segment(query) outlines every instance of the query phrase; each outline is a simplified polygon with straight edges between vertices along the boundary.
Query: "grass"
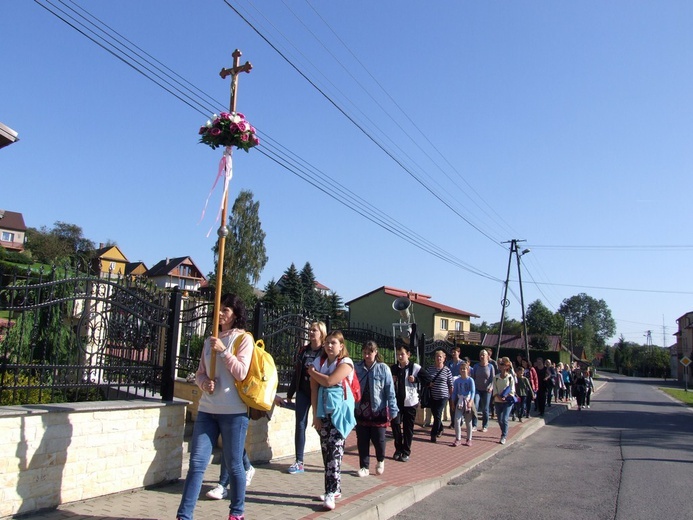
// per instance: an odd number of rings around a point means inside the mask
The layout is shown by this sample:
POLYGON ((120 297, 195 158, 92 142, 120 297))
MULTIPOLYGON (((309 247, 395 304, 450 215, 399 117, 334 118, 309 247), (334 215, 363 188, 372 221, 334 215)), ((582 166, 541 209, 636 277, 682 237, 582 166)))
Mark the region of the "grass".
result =
POLYGON ((687 405, 688 406, 693 406, 693 388, 687 392, 683 389, 665 388, 660 387, 660 389, 669 395, 687 405))

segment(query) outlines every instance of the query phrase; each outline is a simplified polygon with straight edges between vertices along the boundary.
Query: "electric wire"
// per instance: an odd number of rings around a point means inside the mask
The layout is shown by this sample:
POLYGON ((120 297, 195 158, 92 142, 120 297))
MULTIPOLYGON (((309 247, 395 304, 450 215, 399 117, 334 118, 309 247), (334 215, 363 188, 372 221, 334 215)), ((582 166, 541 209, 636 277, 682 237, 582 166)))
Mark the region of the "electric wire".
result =
MULTIPOLYGON (((142 54, 135 52, 101 28, 98 29, 150 66, 148 66, 134 58, 125 51, 117 49, 116 45, 105 41, 94 31, 88 28, 74 17, 57 6, 50 0, 41 0, 51 6, 53 10, 37 0, 33 0, 40 6, 116 58, 194 110, 205 116, 216 109, 210 105, 210 100, 217 105, 216 111, 221 104, 175 73, 171 75, 163 72, 159 66, 154 66, 143 54, 153 59, 150 55, 142 51, 142 54), (193 88, 182 85, 174 76, 180 78, 193 88), (155 70, 161 71, 168 79, 162 78, 155 70), (203 95, 207 100, 194 98, 203 95), (194 94, 195 89, 200 94, 194 94), (91 32, 91 36, 84 31, 91 32)), ((274 150, 268 145, 268 152, 263 155, 322 191, 344 205, 382 228, 435 257, 452 264, 469 272, 496 282, 504 282, 498 278, 482 271, 458 259, 448 252, 434 245, 416 233, 402 226, 402 224, 381 212, 378 216, 363 209, 374 207, 364 203, 360 210, 358 206, 345 204, 340 198, 334 195, 325 187, 318 188, 319 182, 306 170, 302 170, 295 166, 291 167, 285 152, 274 150), (421 245, 412 239, 419 238, 421 245), (408 233, 397 231, 401 228, 408 233), (427 249, 423 244, 429 245, 427 249)), ((571 287, 575 288, 670 294, 693 294, 689 291, 677 291, 624 288, 543 282, 538 282, 530 275, 535 286, 571 287)), ((688 245, 660 246, 556 246, 532 245, 533 248, 564 248, 568 249, 583 248, 605 249, 609 248, 622 249, 642 248, 646 250, 659 249, 685 249, 693 247, 688 245)), ((107 28, 111 28, 95 17, 89 15, 107 28)), ((67 6, 60 0, 56 0, 78 15, 75 10, 67 6)), ((174 72, 159 61, 154 60, 169 71, 174 72)), ((485 236, 493 241, 491 237, 478 230, 485 236)), ((269 136, 263 134, 263 138, 267 141, 269 136)), ((85 13, 90 13, 78 6, 85 13)), ((224 0, 229 7, 233 8, 224 0)))
POLYGON ((498 245, 498 241, 492 237, 486 232, 480 228, 457 210, 447 201, 440 196, 414 172, 408 167, 358 122, 340 105, 333 99, 310 78, 292 61, 245 17, 236 8, 230 4, 228 0, 224 0, 224 3, 231 9, 262 39, 292 68, 302 77, 359 130, 422 187, 466 223, 493 243, 498 245))
MULTIPOLYGON (((304 167, 299 167, 288 160, 285 150, 274 149, 272 143, 277 143, 271 137, 259 131, 265 145, 258 150, 265 156, 358 214, 389 232, 431 255, 473 274, 498 282, 499 279, 474 267, 434 244, 367 202, 352 191, 327 176, 314 167, 310 166, 311 174, 306 168, 307 162, 303 161, 304 167), (349 193, 351 199, 338 197, 334 193, 349 193), (322 181, 316 180, 316 173, 321 177, 322 181)), ((96 39, 102 37, 48 0, 43 0, 65 16, 50 10, 35 0, 40 5, 91 41, 133 68, 178 99, 184 101, 170 89, 165 87, 162 82, 170 85, 170 81, 162 79, 153 69, 135 60, 140 67, 133 65, 128 59, 134 60, 131 54, 123 51, 120 56, 113 51, 113 43, 110 49, 96 39), (78 29, 75 24, 81 25, 85 30, 78 29), (89 36, 85 31, 89 31, 94 37, 89 36), (68 21, 65 17, 70 18, 74 23, 68 21)), ((185 103, 204 115, 220 108, 207 105, 208 101, 201 100, 195 107, 190 103, 185 103)), ((187 83, 220 107, 220 102, 214 100, 191 83, 187 83)), ((178 82, 169 74, 165 74, 171 81, 178 82)), ((148 62, 146 58, 138 55, 143 61, 148 62)), ((99 19, 90 15, 95 20, 102 23, 99 19)), ((107 35, 103 28, 98 30, 107 35)), ((177 77, 183 79, 180 75, 173 73, 177 77)), ((180 93, 179 88, 172 88, 180 93)), ((151 55, 144 53, 149 57, 154 59, 151 55)), ((124 46, 121 41, 117 44, 124 46)), ((155 69, 161 71, 160 66, 155 69)), ((85 13, 90 13, 80 8, 85 13)))

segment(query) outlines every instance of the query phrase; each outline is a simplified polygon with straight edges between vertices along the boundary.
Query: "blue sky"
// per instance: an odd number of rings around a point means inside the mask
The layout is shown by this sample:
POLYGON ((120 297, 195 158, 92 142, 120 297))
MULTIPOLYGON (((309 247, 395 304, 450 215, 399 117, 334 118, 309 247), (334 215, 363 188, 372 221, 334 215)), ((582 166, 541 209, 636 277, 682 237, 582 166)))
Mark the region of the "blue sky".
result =
MULTIPOLYGON (((238 108, 259 131, 266 153, 298 156, 312 173, 330 178, 332 197, 257 151, 235 153, 230 205, 240 189, 250 189, 259 203, 269 260, 259 286, 279 277, 293 261, 299 269, 309 260, 318 279, 348 301, 384 284, 429 295, 436 301, 472 312, 488 322, 499 321, 510 239, 520 239, 532 252, 522 257, 525 303, 539 299, 554 312, 565 298, 583 292, 607 302, 617 323, 617 334, 642 344, 649 329, 655 344, 672 344, 676 318, 693 309, 688 257, 693 247, 689 234, 693 120, 693 4, 685 1, 485 2, 410 2, 230 1, 276 49, 221 0, 194 2, 168 0, 96 2, 42 1, 3 3, 0 19, 4 50, 0 89, 0 121, 19 132, 20 142, 0 151, 0 207, 23 213, 28 227, 49 226, 59 220, 80 225, 93 242, 115 241, 131 261, 141 260, 150 266, 165 257, 190 255, 205 274, 213 269, 214 209, 198 223, 222 153, 197 143, 197 130, 213 112, 228 106, 229 84, 217 75, 238 47, 255 68, 240 77, 238 108), (84 9, 197 89, 193 107, 170 94, 42 8, 52 5, 66 11, 84 9), (370 220, 337 202, 358 203, 370 220)), ((521 317, 516 269, 513 263, 509 317, 521 317)))

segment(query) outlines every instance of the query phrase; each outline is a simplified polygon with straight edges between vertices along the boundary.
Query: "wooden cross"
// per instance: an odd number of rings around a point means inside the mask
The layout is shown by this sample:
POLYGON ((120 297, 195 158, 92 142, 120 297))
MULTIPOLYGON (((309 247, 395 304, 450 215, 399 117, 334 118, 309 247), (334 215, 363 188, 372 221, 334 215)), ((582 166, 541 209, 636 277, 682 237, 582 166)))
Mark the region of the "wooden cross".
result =
MULTIPOLYGON (((219 334, 219 316, 221 305, 222 287, 226 236, 228 235, 228 228, 226 224, 228 200, 228 194, 225 194, 222 206, 220 221, 218 248, 217 272, 215 292, 215 303, 213 321, 212 335, 215 336, 219 334)), ((238 82, 238 74, 242 72, 248 73, 252 70, 252 66, 250 62, 240 65, 240 58, 242 54, 240 50, 236 49, 232 54, 234 59, 232 68, 222 68, 219 74, 223 80, 231 74, 230 113, 236 113, 237 90, 238 82)), ((216 353, 212 352, 211 360, 208 375, 211 379, 215 379, 216 365, 216 353)))

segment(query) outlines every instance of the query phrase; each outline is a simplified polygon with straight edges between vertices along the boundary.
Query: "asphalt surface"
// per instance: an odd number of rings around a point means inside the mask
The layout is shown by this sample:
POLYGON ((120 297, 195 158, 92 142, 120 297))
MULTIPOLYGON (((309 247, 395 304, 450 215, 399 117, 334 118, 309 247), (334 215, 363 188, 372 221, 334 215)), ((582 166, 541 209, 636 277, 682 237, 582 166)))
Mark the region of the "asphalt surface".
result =
POLYGON ((513 520, 517 519, 552 520, 587 518, 594 520, 616 520, 693 519, 693 505, 689 502, 693 449, 691 443, 693 428, 693 409, 685 407, 658 389, 665 382, 612 376, 593 398, 591 408, 578 411, 573 407, 530 437, 526 437, 460 476, 451 480, 449 484, 396 516, 401 520, 443 516, 448 518, 513 520))
MULTIPOLYGON (((499 426, 492 422, 488 433, 475 432, 473 447, 449 447, 454 435, 448 428, 437 444, 428 442, 428 428, 416 427, 411 462, 403 463, 387 459, 384 475, 357 478, 358 460, 354 433, 348 438, 343 467, 342 496, 334 511, 325 511, 317 496, 323 492, 323 467, 319 452, 306 456, 306 472, 300 476, 285 473, 292 460, 280 460, 256 466, 257 472, 247 494, 245 518, 324 518, 357 519, 416 518, 514 519, 559 520, 563 518, 624 519, 693 518, 686 496, 691 466, 690 434, 693 430, 693 414, 667 397, 648 381, 616 378, 598 380, 592 408, 580 412, 563 403, 553 405, 542 420, 536 417, 522 423, 511 422, 508 443, 499 445, 499 426)), ((26 518, 50 520, 69 519, 174 519, 182 488, 182 480, 172 484, 63 505, 56 510, 30 515, 26 518)), ((228 502, 200 499, 194 515, 199 520, 228 518, 228 502)), ((203 493, 216 483, 220 467, 214 463, 207 469, 203 493)), ((388 457, 393 453, 392 440, 388 439, 388 457)))

